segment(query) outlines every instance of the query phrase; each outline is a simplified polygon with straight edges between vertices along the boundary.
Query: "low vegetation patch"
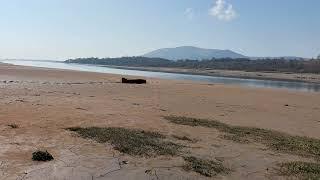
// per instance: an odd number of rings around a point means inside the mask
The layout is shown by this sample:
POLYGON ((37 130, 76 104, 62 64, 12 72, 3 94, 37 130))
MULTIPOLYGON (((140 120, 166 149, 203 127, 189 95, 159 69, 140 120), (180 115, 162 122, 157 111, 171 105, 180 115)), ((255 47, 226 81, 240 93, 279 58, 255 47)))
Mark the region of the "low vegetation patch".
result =
POLYGON ((247 144, 251 142, 250 141, 249 139, 244 139, 246 138, 241 137, 231 134, 225 134, 220 136, 219 137, 221 138, 232 141, 239 143, 247 144))
POLYGON ((180 150, 182 146, 172 142, 166 141, 165 136, 156 132, 150 132, 141 130, 137 130, 122 128, 107 127, 105 128, 96 127, 82 128, 77 127, 75 128, 68 128, 68 130, 76 132, 82 137, 87 138, 93 139, 98 142, 103 143, 107 142, 112 144, 116 150, 118 150, 121 152, 132 155, 150 157, 160 155, 177 155, 180 150))
POLYGON ((14 129, 18 128, 20 127, 16 124, 9 124, 8 126, 14 129))
POLYGON ((278 164, 280 168, 278 169, 279 173, 279 175, 284 176, 294 177, 298 179, 311 180, 316 180, 320 179, 320 164, 316 163, 304 162, 297 161, 299 162, 291 162, 278 164))
POLYGON ((172 135, 172 137, 178 140, 187 141, 192 142, 194 142, 197 141, 186 136, 184 136, 172 135))
POLYGON ((52 155, 46 151, 35 151, 37 152, 33 152, 32 155, 32 160, 35 161, 50 161, 54 159, 52 155))
POLYGON ((223 166, 221 162, 216 162, 216 161, 200 159, 192 156, 188 157, 184 157, 184 159, 187 163, 184 167, 185 170, 190 171, 190 170, 196 172, 200 174, 208 177, 212 177, 218 174, 227 174, 230 170, 227 168, 223 166))
POLYGON ((252 141, 259 142, 274 150, 287 153, 318 158, 320 157, 320 140, 308 137, 294 136, 284 133, 276 131, 257 128, 249 127, 234 126, 230 125, 217 121, 184 117, 172 116, 163 117, 168 120, 172 123, 191 126, 199 126, 211 128, 214 128, 226 134, 226 138, 233 141, 238 142, 248 142, 252 141))
MULTIPOLYGON (((85 138, 89 138, 101 143, 111 143, 115 149, 127 154, 136 156, 153 157, 159 155, 174 155, 181 156, 180 151, 183 146, 166 140, 166 136, 156 132, 151 132, 147 131, 113 127, 108 127, 104 128, 98 127, 93 127, 85 128, 75 127, 73 128, 68 128, 68 130, 78 133, 81 137, 85 138)), ((186 163, 183 168, 188 171, 194 171, 199 173, 202 175, 210 177, 214 176, 220 173, 226 173, 230 170, 226 168, 219 162, 208 160, 200 159, 195 157, 189 156, 191 157, 183 157, 186 163)), ((192 141, 193 140, 185 136, 171 136, 179 140, 192 141)))

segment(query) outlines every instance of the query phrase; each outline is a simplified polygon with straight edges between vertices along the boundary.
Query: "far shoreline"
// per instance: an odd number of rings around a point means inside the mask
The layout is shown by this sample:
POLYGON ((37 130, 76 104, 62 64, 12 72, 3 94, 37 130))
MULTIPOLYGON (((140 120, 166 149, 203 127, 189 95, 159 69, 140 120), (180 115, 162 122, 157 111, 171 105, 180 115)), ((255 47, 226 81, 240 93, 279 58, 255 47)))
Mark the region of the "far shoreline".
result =
MULTIPOLYGON (((292 82, 303 83, 320 84, 320 75, 316 74, 311 74, 303 73, 299 74, 295 73, 289 73, 267 72, 249 72, 243 71, 221 70, 212 70, 209 72, 206 70, 176 68, 152 67, 140 67, 118 66, 107 65, 89 64, 83 64, 86 65, 90 65, 95 66, 112 68, 119 69, 132 70, 136 70, 152 72, 156 72, 171 73, 191 75, 197 75, 215 77, 221 77, 230 78, 245 79, 260 80, 281 81, 292 82), (299 76, 299 75, 306 78, 308 76, 317 76, 315 77, 310 77, 315 79, 309 80, 311 79, 299 79, 295 77, 287 78, 278 77, 276 76, 280 74, 282 75, 295 76, 293 75, 299 76), (262 76, 267 74, 270 75, 276 75, 274 76, 270 76, 268 77, 264 76, 262 76), (251 75, 241 75, 241 73, 247 73, 251 75), (260 76, 259 77, 259 75, 263 74, 264 75, 260 76)), ((79 63, 69 63, 72 64, 81 64, 79 63)))

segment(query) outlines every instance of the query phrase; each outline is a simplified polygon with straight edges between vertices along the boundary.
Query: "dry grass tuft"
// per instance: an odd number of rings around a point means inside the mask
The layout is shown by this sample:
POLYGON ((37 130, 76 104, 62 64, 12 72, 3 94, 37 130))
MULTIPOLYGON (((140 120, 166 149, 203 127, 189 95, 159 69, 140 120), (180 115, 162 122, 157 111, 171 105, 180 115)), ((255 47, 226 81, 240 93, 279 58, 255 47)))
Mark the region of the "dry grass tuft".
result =
POLYGON ((165 136, 156 132, 150 132, 141 130, 137 130, 122 128, 107 127, 105 128, 96 127, 82 128, 77 127, 75 128, 68 128, 68 130, 76 132, 81 136, 85 138, 95 139, 98 142, 103 143, 108 142, 112 144, 116 150, 125 153, 132 155, 139 156, 153 157, 159 155, 177 155, 182 146, 165 140, 165 136))
POLYGON ((279 164, 280 169, 279 167, 278 171, 279 175, 283 176, 294 177, 298 179, 309 180, 319 180, 320 178, 320 164, 316 163, 305 162, 295 161, 297 162, 293 162, 283 163, 279 164))
POLYGON ((310 157, 319 158, 320 154, 320 140, 308 137, 294 136, 284 133, 276 131, 257 128, 249 127, 234 126, 219 122, 205 119, 200 119, 184 117, 172 116, 163 117, 168 120, 172 123, 183 125, 194 126, 199 126, 217 129, 221 132, 225 133, 224 138, 237 142, 248 142, 252 141, 261 143, 273 150, 281 152, 293 154, 310 157))
POLYGON ((185 170, 190 171, 190 170, 196 172, 200 174, 208 177, 212 177, 218 174, 227 174, 230 170, 227 168, 223 166, 221 162, 216 162, 216 161, 200 159, 192 156, 188 157, 184 157, 184 159, 187 163, 184 167, 185 170))

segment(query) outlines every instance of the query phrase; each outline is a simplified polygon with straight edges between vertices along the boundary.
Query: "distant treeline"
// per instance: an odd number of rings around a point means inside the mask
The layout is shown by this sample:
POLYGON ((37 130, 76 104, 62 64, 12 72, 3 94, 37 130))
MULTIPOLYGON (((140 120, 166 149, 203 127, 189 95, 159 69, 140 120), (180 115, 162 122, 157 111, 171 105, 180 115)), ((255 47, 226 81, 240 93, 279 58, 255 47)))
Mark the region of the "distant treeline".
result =
POLYGON ((245 58, 237 59, 225 58, 221 59, 201 60, 203 61, 193 60, 185 60, 173 61, 165 59, 159 58, 135 57, 121 57, 119 58, 85 58, 71 59, 66 61, 68 63, 93 64, 100 65, 125 66, 138 67, 170 67, 179 68, 202 69, 208 69, 231 70, 256 71, 286 72, 307 73, 320 73, 320 60, 298 60, 276 59, 267 59, 253 60, 245 58))

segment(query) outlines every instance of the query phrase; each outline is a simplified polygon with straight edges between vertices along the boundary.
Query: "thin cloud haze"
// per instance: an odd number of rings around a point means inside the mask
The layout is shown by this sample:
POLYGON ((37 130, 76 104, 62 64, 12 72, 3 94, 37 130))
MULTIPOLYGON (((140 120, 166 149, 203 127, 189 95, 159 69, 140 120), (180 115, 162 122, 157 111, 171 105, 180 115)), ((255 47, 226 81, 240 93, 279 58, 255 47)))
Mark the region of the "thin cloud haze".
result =
POLYGON ((185 15, 187 19, 191 20, 194 19, 195 13, 193 8, 186 8, 184 12, 184 16, 185 15))
POLYGON ((228 3, 224 0, 216 0, 214 6, 209 10, 209 14, 214 17, 215 17, 220 20, 226 21, 230 21, 236 18, 237 17, 237 13, 234 9, 232 4, 228 3))

